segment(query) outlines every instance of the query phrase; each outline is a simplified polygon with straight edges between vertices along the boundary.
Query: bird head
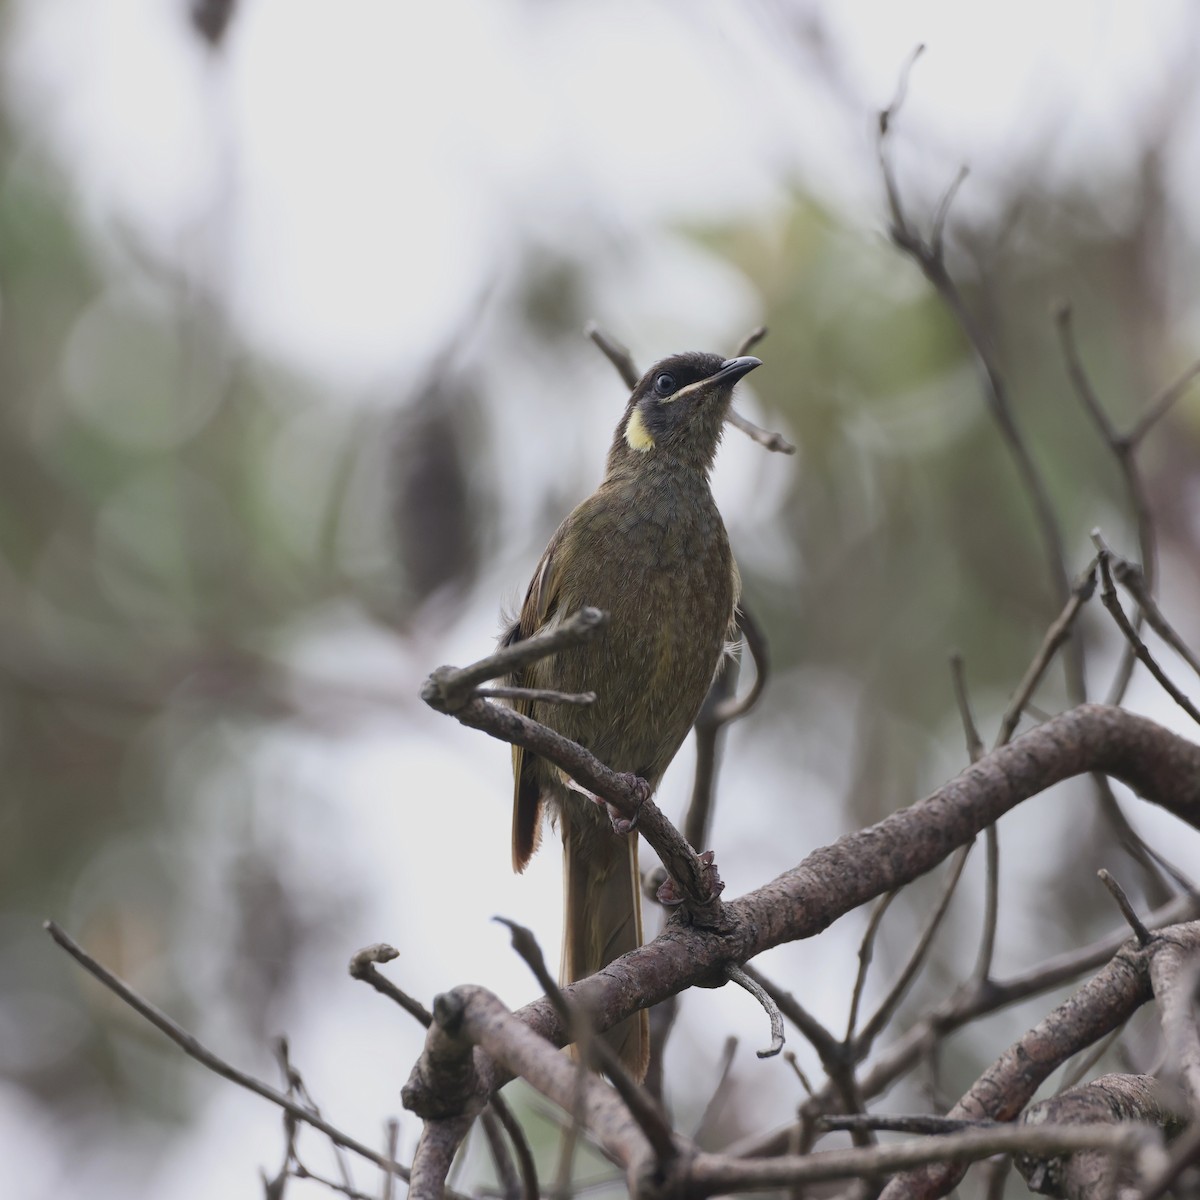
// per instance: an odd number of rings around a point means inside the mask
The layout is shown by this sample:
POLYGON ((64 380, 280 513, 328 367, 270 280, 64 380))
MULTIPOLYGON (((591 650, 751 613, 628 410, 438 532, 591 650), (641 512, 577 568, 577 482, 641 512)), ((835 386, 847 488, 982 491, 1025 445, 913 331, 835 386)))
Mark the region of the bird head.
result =
POLYGON ((666 462, 708 470, 713 461, 735 383, 762 363, 758 358, 748 356, 726 359, 715 353, 689 352, 670 356, 653 365, 635 385, 625 413, 617 430, 610 458, 610 469, 620 462, 633 467, 666 462))

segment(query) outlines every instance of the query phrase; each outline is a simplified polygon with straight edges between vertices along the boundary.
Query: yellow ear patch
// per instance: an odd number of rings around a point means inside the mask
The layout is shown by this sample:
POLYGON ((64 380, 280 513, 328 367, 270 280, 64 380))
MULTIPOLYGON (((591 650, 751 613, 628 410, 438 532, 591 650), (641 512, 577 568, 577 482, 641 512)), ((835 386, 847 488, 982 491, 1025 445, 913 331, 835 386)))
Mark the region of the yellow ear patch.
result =
POLYGON ((655 444, 654 439, 645 424, 640 410, 635 408, 631 414, 625 429, 625 440, 632 449, 644 452, 651 450, 655 444))

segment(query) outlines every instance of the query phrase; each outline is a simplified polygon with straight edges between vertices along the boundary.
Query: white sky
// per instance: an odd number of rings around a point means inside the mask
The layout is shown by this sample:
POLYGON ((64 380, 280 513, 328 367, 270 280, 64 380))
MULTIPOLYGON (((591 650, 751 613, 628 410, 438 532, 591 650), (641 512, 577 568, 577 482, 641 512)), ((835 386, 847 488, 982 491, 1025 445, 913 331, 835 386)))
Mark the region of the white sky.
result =
MULTIPOLYGON (((912 176, 932 194, 966 160, 982 186, 963 190, 963 205, 981 204, 1015 163, 1036 152, 1057 177, 1083 172, 1100 183, 1129 165, 1139 129, 1179 59, 1196 48, 1186 0, 1141 5, 1093 0, 1013 0, 1003 5, 928 0, 786 6, 717 3, 400 3, 378 0, 243 0, 226 55, 210 60, 180 18, 181 6, 158 0, 27 0, 13 4, 3 79, 29 150, 56 163, 95 235, 98 252, 120 266, 126 234, 222 292, 240 338, 348 396, 395 376, 406 378, 505 276, 516 247, 531 243, 565 251, 620 235, 646 250, 600 277, 599 312, 672 348, 734 337, 757 319, 752 295, 725 267, 659 233, 664 221, 774 214, 790 178, 843 207, 866 232, 883 227, 871 140, 874 111, 891 97, 900 67, 918 42, 926 43, 901 122, 912 176), (830 101, 827 81, 785 36, 790 12, 818 14, 829 34, 843 103, 830 101)), ((377 903, 351 946, 390 939, 404 951, 396 976, 426 996, 469 978, 486 982, 516 1004, 535 990, 489 917, 500 912, 537 927, 548 950, 558 941, 558 853, 549 849, 520 880, 508 873, 505 750, 415 707, 411 713, 330 745, 277 739, 248 765, 281 800, 257 815, 284 840, 299 822, 314 837, 293 848, 300 858, 319 847, 325 874, 352 876, 377 903), (424 848, 436 842, 452 795, 455 823, 474 832, 454 877, 424 848), (452 897, 460 940, 450 947, 411 917, 429 897, 452 897)), ((222 1085, 189 1139, 147 1167, 157 1148, 89 1146, 89 1162, 63 1162, 52 1127, 11 1092, 0 1094, 0 1152, 14 1196, 50 1197, 255 1195, 257 1166, 272 1166, 280 1141, 275 1111, 222 1085)), ((385 1115, 399 1111, 398 1087, 420 1045, 415 1030, 364 988, 342 980, 342 960, 304 966, 310 1003, 289 1028, 296 1059, 331 1118, 371 1140, 385 1115)), ((495 629, 497 600, 528 568, 510 561, 457 625, 410 662, 374 642, 349 653, 392 683, 419 679, 433 663, 477 658, 495 629)), ((768 863, 731 821, 718 834, 723 872, 736 895, 841 832, 834 815, 807 821, 803 846, 780 846, 768 863)), ((691 995, 679 1048, 710 1022, 743 1037, 743 1059, 766 1038, 761 1015, 747 998, 728 990, 691 995)), ((840 1012, 854 947, 823 938, 820 958, 803 946, 777 956, 807 971, 815 1011, 840 1012)), ((719 473, 738 512, 778 491, 787 463, 729 443, 719 473)), ((309 641, 316 662, 347 655, 337 615, 309 641)), ((793 789, 825 786, 795 773, 762 782, 770 811, 793 789)), ((678 1070, 699 1095, 715 1066, 701 1055, 678 1070)), ((1176 186, 1194 188, 1197 147, 1181 147, 1176 186)), ((686 752, 664 787, 667 805, 683 795, 686 752)), ((753 753, 753 731, 738 731, 728 754, 753 753)), ((204 834, 221 848, 219 800, 204 834)), ((787 1069, 776 1062, 762 1076, 787 1089, 787 1069)), ((405 1120, 408 1153, 417 1123, 405 1120)), ((784 1111, 768 1086, 769 1111, 784 1111)))

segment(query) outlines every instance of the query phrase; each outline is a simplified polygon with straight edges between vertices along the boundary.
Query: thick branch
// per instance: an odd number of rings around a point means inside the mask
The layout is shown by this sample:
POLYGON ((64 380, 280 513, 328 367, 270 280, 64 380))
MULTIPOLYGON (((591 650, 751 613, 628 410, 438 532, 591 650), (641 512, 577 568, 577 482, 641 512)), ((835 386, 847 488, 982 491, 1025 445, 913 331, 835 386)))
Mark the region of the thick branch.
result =
MULTIPOLYGON (((1022 1117, 1025 1127, 1052 1125, 1092 1129, 1097 1132, 1128 1122, 1140 1122, 1161 1130, 1164 1137, 1173 1137, 1183 1127, 1184 1119, 1170 1107, 1165 1091, 1152 1076, 1126 1075, 1105 1075, 1031 1106, 1022 1117)), ((1135 1186, 1137 1179, 1128 1159, 1122 1161, 1099 1147, 1067 1155, 1021 1152, 1015 1156, 1016 1166, 1033 1191, 1078 1200, 1118 1195, 1118 1189, 1135 1186)))
MULTIPOLYGON (((925 800, 813 853, 802 863, 757 890, 722 906, 727 925, 717 934, 689 927, 674 917, 655 941, 616 960, 600 973, 563 990, 573 1003, 584 1005, 601 1030, 696 983, 717 984, 729 963, 742 963, 774 945, 815 935, 848 911, 927 872, 1018 803, 1069 777, 1098 770, 1109 774, 1192 825, 1200 828, 1200 747, 1146 719, 1118 709, 1088 704, 1056 717, 980 760, 925 800)), ((567 1034, 548 1001, 540 999, 516 1014, 535 1031, 561 1046, 567 1034)), ((478 1062, 480 1088, 488 1094, 510 1077, 491 1062, 478 1062)))
MULTIPOLYGON (((1118 953, 1110 963, 1009 1048, 993 1063, 947 1114, 951 1118, 1012 1120, 1029 1103, 1039 1086, 1061 1063, 1123 1024, 1141 1004, 1152 998, 1150 975, 1151 963, 1161 939, 1140 949, 1131 944, 1118 953)), ((882 1200, 925 1200, 947 1194, 962 1177, 963 1171, 955 1166, 932 1167, 891 1181, 882 1194, 882 1200)), ((1171 942, 1193 951, 1200 947, 1200 923, 1194 922, 1171 930, 1171 942)))

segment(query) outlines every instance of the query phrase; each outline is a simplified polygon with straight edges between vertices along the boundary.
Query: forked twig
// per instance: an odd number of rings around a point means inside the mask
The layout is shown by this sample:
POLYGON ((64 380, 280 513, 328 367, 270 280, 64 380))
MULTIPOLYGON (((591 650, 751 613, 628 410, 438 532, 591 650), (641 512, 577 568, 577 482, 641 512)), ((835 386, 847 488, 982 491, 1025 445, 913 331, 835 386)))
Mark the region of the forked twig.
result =
POLYGON ((337 1145, 349 1150, 408 1181, 410 1177, 408 1168, 358 1141, 290 1097, 226 1062, 88 954, 53 921, 45 921, 44 927, 54 941, 100 982, 145 1019, 157 1028, 186 1053, 214 1073, 258 1095, 283 1109, 293 1117, 321 1131, 337 1145))

